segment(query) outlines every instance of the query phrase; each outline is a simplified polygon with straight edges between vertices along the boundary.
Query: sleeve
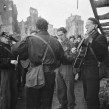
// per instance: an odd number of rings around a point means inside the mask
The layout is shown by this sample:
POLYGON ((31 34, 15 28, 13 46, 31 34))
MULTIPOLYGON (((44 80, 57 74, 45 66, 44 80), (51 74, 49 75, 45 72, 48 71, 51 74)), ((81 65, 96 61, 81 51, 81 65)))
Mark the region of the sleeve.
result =
POLYGON ((94 39, 96 40, 92 42, 91 46, 95 53, 99 61, 103 61, 106 56, 108 52, 108 46, 106 37, 102 35, 101 35, 96 39, 94 39))
POLYGON ((19 54, 19 58, 23 60, 27 59, 28 57, 28 39, 30 38, 26 37, 25 39, 21 41, 16 43, 16 44, 12 46, 11 50, 15 57, 17 57, 19 54))
POLYGON ((57 59, 58 58, 59 61, 60 59, 61 63, 67 63, 65 64, 69 63, 72 63, 74 61, 75 57, 75 55, 73 54, 66 54, 63 49, 60 43, 59 44, 59 51, 57 57, 58 55, 57 59))

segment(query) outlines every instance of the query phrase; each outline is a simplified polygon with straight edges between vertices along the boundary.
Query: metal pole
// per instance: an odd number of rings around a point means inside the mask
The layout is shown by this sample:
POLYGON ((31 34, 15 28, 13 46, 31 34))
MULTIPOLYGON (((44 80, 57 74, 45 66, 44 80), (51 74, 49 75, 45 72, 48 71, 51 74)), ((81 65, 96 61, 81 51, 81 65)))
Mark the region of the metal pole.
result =
POLYGON ((77 0, 77 10, 78 8, 78 2, 80 1, 77 0))

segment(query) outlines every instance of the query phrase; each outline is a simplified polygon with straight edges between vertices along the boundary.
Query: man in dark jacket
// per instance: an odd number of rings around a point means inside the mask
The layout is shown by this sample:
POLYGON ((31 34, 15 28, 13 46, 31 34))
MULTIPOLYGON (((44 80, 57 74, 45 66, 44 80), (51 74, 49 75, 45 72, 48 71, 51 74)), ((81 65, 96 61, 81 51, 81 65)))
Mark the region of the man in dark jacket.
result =
POLYGON ((83 44, 84 46, 88 46, 87 52, 82 65, 82 77, 83 81, 84 95, 87 105, 88 109, 100 109, 99 98, 99 87, 100 83, 99 78, 99 74, 98 61, 100 62, 104 60, 105 56, 107 55, 107 51, 108 49, 106 37, 98 32, 99 25, 98 21, 94 18, 93 19, 92 17, 88 19, 86 23, 87 35, 85 39, 83 44))
POLYGON ((51 37, 47 31, 48 27, 48 23, 45 19, 41 18, 39 18, 36 23, 36 27, 38 30, 37 36, 29 36, 24 40, 18 43, 14 46, 12 50, 15 55, 17 55, 19 54, 22 59, 22 60, 28 58, 29 58, 30 62, 35 66, 37 66, 41 65, 41 63, 43 56, 45 50, 47 45, 40 39, 42 39, 48 43, 50 45, 51 49, 48 46, 48 50, 44 61, 44 68, 45 82, 46 82, 44 87, 40 88, 41 89, 36 89, 32 87, 27 87, 26 90, 26 109, 51 109, 53 95, 54 89, 55 79, 55 75, 54 70, 56 66, 57 68, 58 61, 65 62, 72 62, 74 58, 74 56, 72 55, 65 55, 62 47, 60 43, 55 38, 51 37), (39 36, 40 38, 36 37, 39 36), (55 54, 55 58, 54 56, 55 54))

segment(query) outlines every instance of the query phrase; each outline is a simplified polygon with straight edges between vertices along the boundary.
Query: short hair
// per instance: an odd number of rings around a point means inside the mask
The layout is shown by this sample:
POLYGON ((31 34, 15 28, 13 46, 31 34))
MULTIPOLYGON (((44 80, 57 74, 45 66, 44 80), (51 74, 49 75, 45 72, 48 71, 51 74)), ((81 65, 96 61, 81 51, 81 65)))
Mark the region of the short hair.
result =
POLYGON ((40 30, 48 30, 48 24, 47 20, 46 20, 43 18, 38 18, 37 22, 36 23, 36 28, 40 30))
POLYGON ((68 32, 67 31, 66 28, 62 27, 61 27, 56 30, 58 31, 62 31, 64 34, 68 32))
POLYGON ((94 23, 92 24, 97 24, 99 29, 99 26, 100 28, 99 21, 95 18, 91 17, 87 19, 90 20, 94 23))

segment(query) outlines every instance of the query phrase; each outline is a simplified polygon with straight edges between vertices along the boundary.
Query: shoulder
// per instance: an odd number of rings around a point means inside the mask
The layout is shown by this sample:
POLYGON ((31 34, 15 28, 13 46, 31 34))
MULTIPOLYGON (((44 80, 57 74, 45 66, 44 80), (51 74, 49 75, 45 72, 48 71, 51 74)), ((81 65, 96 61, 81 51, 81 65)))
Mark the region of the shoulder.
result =
POLYGON ((56 38, 50 37, 50 44, 53 50, 54 48, 54 50, 58 49, 58 50, 62 48, 62 45, 61 44, 56 38))
POLYGON ((55 38, 51 36, 50 39, 52 43, 56 44, 60 44, 60 42, 55 38))
POLYGON ((30 35, 32 36, 28 36, 26 39, 27 42, 30 43, 40 44, 44 41, 41 40, 42 38, 41 39, 39 35, 38 37, 36 36, 30 35))
POLYGON ((107 44, 107 39, 105 35, 101 34, 98 34, 97 38, 95 40, 102 42, 106 42, 107 44))
POLYGON ((107 49, 108 49, 108 45, 106 36, 102 34, 99 34, 96 42, 98 43, 107 49))
POLYGON ((106 36, 104 34, 100 34, 99 32, 98 37, 101 38, 106 39, 106 36))

